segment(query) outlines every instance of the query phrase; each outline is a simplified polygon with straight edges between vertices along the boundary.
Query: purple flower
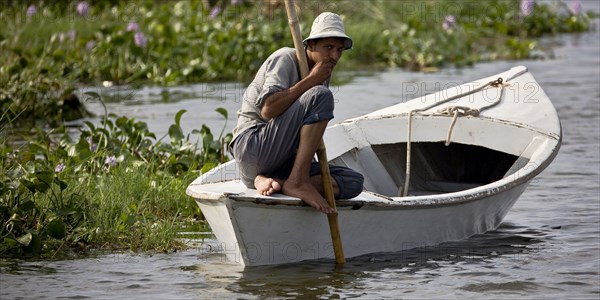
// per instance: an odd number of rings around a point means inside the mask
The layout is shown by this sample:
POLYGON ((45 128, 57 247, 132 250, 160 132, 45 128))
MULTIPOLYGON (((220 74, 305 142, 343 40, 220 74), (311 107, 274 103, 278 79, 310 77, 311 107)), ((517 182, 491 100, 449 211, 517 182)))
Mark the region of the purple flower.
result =
POLYGON ((213 19, 217 17, 221 12, 221 10, 222 10, 220 6, 216 6, 211 10, 210 14, 210 18, 214 18, 213 19))
POLYGON ((69 30, 67 34, 71 41, 74 41, 76 38, 76 31, 74 30, 69 30))
POLYGON ((139 26, 137 22, 129 22, 127 27, 127 31, 130 32, 135 32, 139 31, 139 26))
POLYGON ((580 0, 572 0, 570 5, 569 8, 573 15, 579 15, 582 11, 582 5, 580 0))
POLYGON ((77 34, 75 30, 71 30, 65 33, 60 33, 58 36, 61 43, 65 41, 67 37, 72 41, 74 41, 76 38, 76 34, 77 34))
POLYGON ((28 17, 30 17, 34 16, 37 12, 37 7, 34 5, 30 5, 28 8, 26 13, 28 17))
POLYGON ((136 32, 134 36, 134 43, 139 47, 145 47, 147 43, 147 40, 145 36, 142 32, 136 32))
POLYGON ((95 46, 97 44, 93 41, 89 41, 87 42, 85 47, 87 51, 91 51, 95 46))
POLYGON ((533 13, 534 7, 534 0, 521 0, 520 7, 520 11, 522 16, 529 16, 533 13))
POLYGON ((60 164, 56 165, 55 169, 55 173, 59 173, 63 171, 65 169, 65 165, 62 163, 58 163, 60 164))
POLYGON ((108 157, 105 160, 105 164, 112 167, 116 166, 117 161, 115 156, 113 155, 108 157))
POLYGON ((84 17, 88 15, 89 9, 89 5, 87 2, 83 1, 82 1, 77 4, 76 9, 77 14, 84 17))
POLYGON ((86 140, 90 146, 89 147, 90 151, 95 152, 97 149, 97 143, 96 145, 93 141, 93 138, 90 136, 89 135, 86 139, 86 140))
POLYGON ((450 15, 449 15, 445 17, 443 22, 442 25, 443 29, 446 31, 450 30, 451 28, 455 26, 456 22, 456 18, 454 16, 450 15))

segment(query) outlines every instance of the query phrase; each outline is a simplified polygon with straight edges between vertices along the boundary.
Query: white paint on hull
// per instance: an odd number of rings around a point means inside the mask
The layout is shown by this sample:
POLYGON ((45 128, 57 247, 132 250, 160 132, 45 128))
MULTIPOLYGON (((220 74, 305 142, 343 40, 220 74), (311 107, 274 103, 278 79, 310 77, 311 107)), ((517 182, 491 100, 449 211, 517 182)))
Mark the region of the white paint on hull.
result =
MULTIPOLYGON (((353 257, 370 253, 397 251, 464 239, 496 228, 531 180, 551 162, 558 152, 562 135, 558 116, 547 96, 524 67, 517 67, 506 72, 452 89, 389 107, 327 128, 325 136, 329 158, 334 162, 349 166, 366 175, 365 187, 372 192, 363 192, 354 199, 338 201, 339 221, 345 256, 353 257), (452 143, 475 146, 514 156, 514 163, 507 165, 499 179, 490 183, 472 185, 461 182, 432 182, 438 186, 460 186, 456 192, 417 194, 401 197, 395 196, 403 180, 401 156, 406 154, 397 153, 376 153, 373 147, 405 144, 409 112, 498 78, 509 78, 512 90, 507 91, 500 105, 485 111, 478 117, 465 116, 458 119, 452 131, 452 143)), ((300 199, 283 195, 262 196, 252 189, 248 189, 240 182, 238 165, 233 161, 216 168, 198 178, 187 189, 187 194, 195 198, 229 260, 248 266, 288 263, 312 259, 333 258, 333 250, 326 216, 305 205, 300 199)), ((474 94, 413 116, 412 143, 444 142, 452 117, 435 113, 438 109, 450 105, 461 105, 476 108, 488 105, 491 91, 474 94)))

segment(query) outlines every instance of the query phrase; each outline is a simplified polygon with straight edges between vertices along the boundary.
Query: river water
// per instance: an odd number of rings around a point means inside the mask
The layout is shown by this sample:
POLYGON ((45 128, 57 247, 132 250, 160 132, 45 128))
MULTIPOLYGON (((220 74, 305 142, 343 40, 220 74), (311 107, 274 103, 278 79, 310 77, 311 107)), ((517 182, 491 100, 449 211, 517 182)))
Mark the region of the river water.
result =
MULTIPOLYGON (((555 45, 547 60, 482 63, 466 69, 449 68, 429 74, 392 70, 356 76, 349 84, 333 87, 337 102, 334 122, 359 115, 447 87, 498 73, 518 64, 527 66, 554 103, 561 119, 563 131, 563 144, 554 162, 533 181, 497 230, 462 241, 395 253, 373 255, 350 259, 343 268, 335 269, 331 261, 316 261, 280 266, 244 268, 226 261, 224 255, 217 251, 217 241, 209 237, 189 250, 176 253, 154 255, 115 253, 84 259, 60 261, 0 262, 0 299, 99 298, 186 299, 227 298, 459 298, 507 298, 600 299, 600 38, 597 26, 595 32, 544 39, 544 43, 555 45)), ((239 84, 186 85, 170 89, 148 88, 137 90, 121 90, 117 97, 126 96, 131 100, 108 103, 108 111, 131 116, 148 123, 153 132, 164 133, 178 110, 185 108, 188 112, 183 119, 183 126, 187 131, 207 123, 217 134, 225 122, 213 109, 224 107, 230 111, 226 132, 233 128, 243 86, 239 84)))

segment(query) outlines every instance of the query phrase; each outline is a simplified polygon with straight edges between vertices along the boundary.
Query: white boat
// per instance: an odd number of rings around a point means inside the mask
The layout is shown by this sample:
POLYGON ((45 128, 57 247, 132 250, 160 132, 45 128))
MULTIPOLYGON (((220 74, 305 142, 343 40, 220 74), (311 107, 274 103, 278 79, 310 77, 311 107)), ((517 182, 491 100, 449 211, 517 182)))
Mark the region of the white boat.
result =
MULTIPOLYGON (((561 141, 561 127, 557 113, 548 97, 525 67, 519 66, 505 72, 382 109, 329 127, 324 137, 330 163, 351 167, 365 176, 365 191, 355 198, 337 201, 338 219, 344 253, 349 258, 371 253, 392 252, 464 239, 496 228, 532 179, 548 166, 558 152, 561 141), (402 188, 408 183, 409 189, 402 188)), ((333 257, 333 250, 327 218, 297 198, 279 194, 263 196, 241 184, 236 163, 231 161, 216 168, 196 179, 187 189, 187 194, 194 197, 228 259, 247 266, 278 264, 333 257)))

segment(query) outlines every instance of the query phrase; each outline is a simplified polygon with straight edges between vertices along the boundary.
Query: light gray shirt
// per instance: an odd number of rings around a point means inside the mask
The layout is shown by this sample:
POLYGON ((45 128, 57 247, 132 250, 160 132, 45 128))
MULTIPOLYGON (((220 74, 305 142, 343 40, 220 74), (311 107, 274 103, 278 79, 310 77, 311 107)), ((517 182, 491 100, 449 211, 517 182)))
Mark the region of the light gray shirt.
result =
POLYGON ((290 88, 300 80, 299 75, 298 65, 295 53, 295 49, 286 47, 278 50, 271 54, 259 69, 254 79, 244 93, 241 109, 237 112, 238 118, 237 126, 233 130, 234 139, 242 132, 257 125, 266 123, 268 120, 263 119, 260 112, 266 98, 272 94, 290 88))

